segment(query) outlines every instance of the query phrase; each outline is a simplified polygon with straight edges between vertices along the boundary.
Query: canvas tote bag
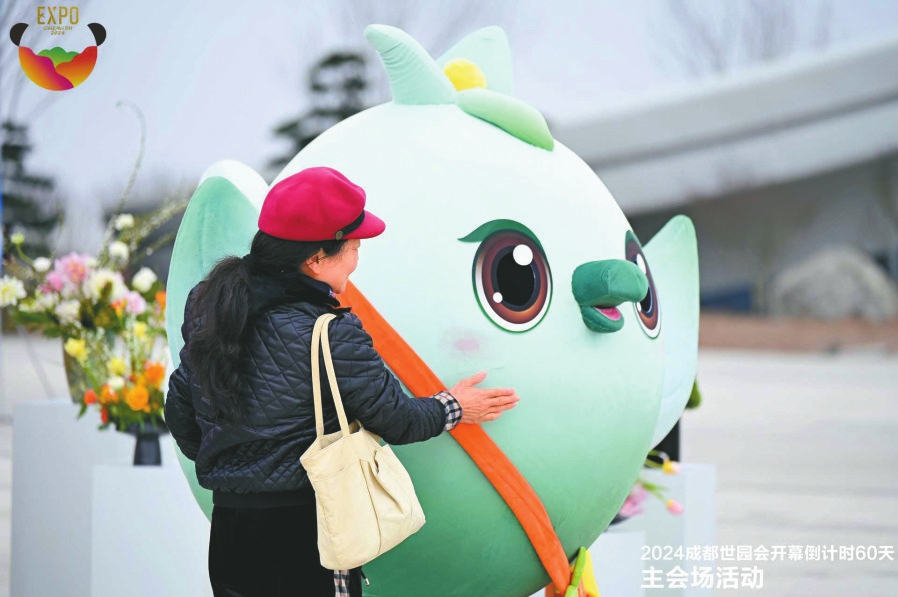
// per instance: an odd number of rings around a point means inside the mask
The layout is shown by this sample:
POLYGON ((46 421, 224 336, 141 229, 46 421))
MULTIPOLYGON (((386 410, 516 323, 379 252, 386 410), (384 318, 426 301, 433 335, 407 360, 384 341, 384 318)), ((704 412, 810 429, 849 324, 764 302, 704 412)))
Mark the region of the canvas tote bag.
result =
POLYGON ((348 424, 334 372, 328 337, 328 324, 336 315, 326 314, 317 319, 313 332, 311 350, 313 391, 317 438, 300 458, 316 494, 318 545, 322 566, 333 571, 359 567, 394 547, 423 526, 425 518, 409 475, 388 445, 382 445, 378 436, 364 429, 358 421, 348 424), (319 361, 319 346, 323 352, 326 371, 340 425, 340 431, 325 436, 322 409, 319 361))

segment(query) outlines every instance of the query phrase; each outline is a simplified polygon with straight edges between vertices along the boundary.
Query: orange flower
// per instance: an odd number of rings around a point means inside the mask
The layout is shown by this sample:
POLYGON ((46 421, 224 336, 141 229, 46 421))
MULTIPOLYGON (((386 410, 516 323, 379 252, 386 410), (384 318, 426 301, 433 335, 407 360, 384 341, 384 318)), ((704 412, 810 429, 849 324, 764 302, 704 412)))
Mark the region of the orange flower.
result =
POLYGON ((123 313, 124 309, 124 300, 119 300, 111 303, 110 305, 119 317, 121 317, 123 313))
POLYGON ((126 402, 130 406, 132 410, 136 411, 144 409, 147 405, 149 400, 149 393, 145 387, 141 385, 136 385, 128 390, 126 398, 126 402))
POLYGON ((93 389, 89 389, 84 392, 83 399, 84 404, 88 405, 93 404, 97 402, 97 394, 93 389))
POLYGON ((105 424, 109 422, 109 414, 108 410, 104 405, 101 410, 101 420, 103 424, 105 424))
POLYGON ((101 388, 100 397, 99 396, 100 403, 104 405, 112 403, 116 403, 119 401, 119 397, 116 391, 111 388, 108 384, 104 384, 101 388))
POLYGON ((166 300, 167 296, 165 291, 158 291, 155 295, 155 301, 160 305, 160 309, 164 312, 166 305, 166 300))
POLYGON ((148 384, 157 388, 159 387, 165 376, 165 367, 162 363, 156 362, 147 362, 145 365, 145 379, 148 384))

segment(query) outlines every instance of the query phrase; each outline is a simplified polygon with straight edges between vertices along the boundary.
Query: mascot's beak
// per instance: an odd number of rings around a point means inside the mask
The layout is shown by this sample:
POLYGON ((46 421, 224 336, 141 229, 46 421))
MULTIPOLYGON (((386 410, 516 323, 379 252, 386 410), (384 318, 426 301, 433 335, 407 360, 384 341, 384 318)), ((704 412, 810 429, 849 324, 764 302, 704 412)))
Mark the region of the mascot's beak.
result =
POLYGON ((612 259, 585 263, 575 269, 572 279, 573 296, 579 305, 585 325, 592 331, 603 333, 618 332, 624 325, 623 317, 617 306, 625 302, 637 302, 644 299, 648 291, 648 279, 636 264, 626 260, 612 259))

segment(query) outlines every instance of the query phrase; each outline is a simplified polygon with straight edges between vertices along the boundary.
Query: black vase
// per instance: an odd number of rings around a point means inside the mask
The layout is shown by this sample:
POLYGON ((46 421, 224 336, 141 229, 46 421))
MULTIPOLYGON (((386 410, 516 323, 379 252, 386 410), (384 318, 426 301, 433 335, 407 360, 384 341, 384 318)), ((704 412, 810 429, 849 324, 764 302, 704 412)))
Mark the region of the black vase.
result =
POLYGON ((131 424, 124 428, 119 430, 135 436, 136 440, 133 462, 135 466, 153 465, 157 466, 161 465, 161 450, 159 436, 168 432, 167 426, 160 419, 159 423, 131 424))
POLYGON ((618 513, 615 516, 609 524, 609 527, 613 525, 618 524, 630 518, 629 516, 623 516, 618 513))

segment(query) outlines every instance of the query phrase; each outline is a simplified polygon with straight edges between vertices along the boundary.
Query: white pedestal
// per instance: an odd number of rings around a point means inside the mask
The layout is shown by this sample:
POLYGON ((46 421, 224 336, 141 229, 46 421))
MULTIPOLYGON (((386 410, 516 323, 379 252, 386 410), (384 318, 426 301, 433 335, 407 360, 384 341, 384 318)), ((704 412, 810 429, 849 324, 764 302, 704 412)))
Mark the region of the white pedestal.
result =
POLYGON ((80 420, 76 420, 78 408, 68 399, 16 403, 14 410, 13 447, 11 548, 11 596, 16 597, 47 595, 89 595, 91 567, 91 472, 94 464, 103 463, 128 465, 133 457, 134 438, 121 433, 97 431, 99 421, 95 413, 90 413, 80 420))
MULTIPOLYGON (((683 470, 677 475, 666 475, 657 470, 645 471, 646 480, 666 487, 665 495, 682 503, 685 509, 683 515, 675 516, 666 510, 665 504, 651 496, 647 497, 643 513, 612 527, 621 531, 641 531, 645 533, 648 559, 641 559, 646 554, 640 553, 640 562, 644 570, 653 568, 660 570, 659 583, 663 588, 645 588, 646 594, 655 597, 705 597, 714 595, 714 588, 706 589, 692 586, 692 567, 709 567, 711 576, 716 584, 716 562, 708 560, 693 561, 673 556, 681 546, 684 552, 691 546, 716 546, 716 474, 714 465, 698 464, 681 464, 683 470), (690 575, 685 588, 670 588, 671 572, 678 566, 690 575)), ((644 586, 650 585, 647 577, 644 586)))
POLYGON ((95 498, 92 503, 93 539, 91 551, 91 597, 120 597, 125 593, 130 597, 154 597, 166 595, 212 596, 208 575, 207 560, 209 537, 209 524, 192 495, 180 467, 176 463, 170 436, 162 451, 171 465, 159 467, 111 465, 101 465, 93 467, 93 494, 95 498))
POLYGON ((646 540, 646 534, 642 531, 619 530, 612 527, 604 533, 599 538, 589 549, 592 558, 597 586, 602 597, 644 597, 644 591, 641 587, 642 577, 642 563, 640 559, 646 540))
POLYGON ((77 407, 67 399, 16 403, 14 414, 12 516, 11 595, 17 597, 60 595, 78 597, 90 595, 211 595, 207 572, 208 522, 193 498, 178 465, 170 436, 161 437, 163 467, 132 467, 135 437, 113 431, 97 431, 99 420, 94 412, 77 421, 77 407))

